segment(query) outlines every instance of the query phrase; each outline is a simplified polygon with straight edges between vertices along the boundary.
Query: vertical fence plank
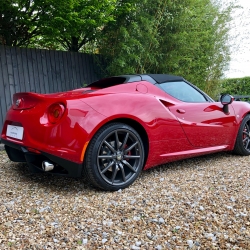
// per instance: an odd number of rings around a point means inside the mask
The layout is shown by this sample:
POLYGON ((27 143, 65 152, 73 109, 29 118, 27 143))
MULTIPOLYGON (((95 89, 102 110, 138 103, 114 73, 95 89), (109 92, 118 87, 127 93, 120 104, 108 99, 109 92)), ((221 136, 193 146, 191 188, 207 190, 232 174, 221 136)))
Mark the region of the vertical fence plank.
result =
POLYGON ((35 92, 40 93, 41 93, 40 83, 38 66, 37 53, 36 49, 32 49, 31 52, 31 58, 33 70, 33 79, 35 92))
POLYGON ((35 64, 34 66, 35 60, 33 60, 33 58, 32 51, 34 50, 26 49, 27 62, 28 68, 29 84, 30 90, 28 91, 32 92, 36 92, 35 80, 35 76, 36 72, 34 72, 35 64))
POLYGON ((21 89, 21 92, 27 92, 31 91, 30 84, 30 80, 29 76, 28 65, 27 50, 26 49, 22 49, 19 51, 21 51, 20 55, 21 55, 22 64, 21 64, 20 68, 23 73, 24 81, 24 89, 21 89))
POLYGON ((7 110, 5 97, 4 80, 4 76, 7 72, 6 66, 5 63, 5 56, 4 47, 2 46, 0 46, 0 106, 1 114, 0 121, 1 131, 2 129, 3 123, 6 110, 7 110))
POLYGON ((7 109, 9 109, 11 107, 12 103, 12 95, 14 94, 15 90, 14 86, 13 69, 12 61, 11 56, 11 51, 9 47, 5 47, 6 62, 7 70, 7 77, 3 80, 5 80, 4 82, 5 96, 7 109))
POLYGON ((37 71, 36 78, 38 80, 37 85, 39 82, 39 93, 45 93, 44 80, 43 72, 42 61, 42 50, 39 50, 38 49, 34 50, 34 51, 36 55, 36 67, 37 71))
POLYGON ((100 56, 98 55, 93 55, 95 54, 89 56, 93 57, 92 58, 91 73, 91 77, 92 81, 96 81, 102 77, 101 71, 102 71, 100 63, 101 63, 100 58, 100 56))
POLYGON ((55 51, 54 56, 55 56, 54 63, 55 68, 54 69, 54 73, 56 81, 55 82, 55 87, 54 92, 58 92, 60 84, 60 72, 58 71, 59 67, 58 63, 59 64, 58 52, 57 54, 55 51))
POLYGON ((10 50, 11 56, 12 69, 14 85, 13 84, 14 89, 14 93, 13 91, 12 95, 17 92, 20 92, 19 75, 18 65, 17 52, 15 46, 14 48, 10 50))
POLYGON ((88 83, 87 74, 87 62, 86 55, 84 54, 81 55, 81 60, 83 64, 83 79, 84 85, 87 85, 91 83, 89 81, 88 83))
POLYGON ((64 65, 63 63, 64 67, 63 69, 64 71, 64 76, 65 86, 66 90, 70 90, 72 89, 71 87, 71 83, 69 77, 70 77, 69 74, 69 66, 68 53, 64 52, 62 54, 63 56, 63 60, 62 58, 64 65))
POLYGON ((76 70, 77 64, 75 60, 75 56, 76 52, 71 52, 71 56, 72 68, 72 78, 73 82, 71 83, 73 83, 72 87, 73 89, 76 88, 76 80, 77 82, 76 74, 76 70))
POLYGON ((24 72, 23 67, 23 63, 24 63, 22 59, 21 50, 20 48, 16 47, 15 54, 16 52, 17 67, 18 73, 18 77, 16 85, 17 85, 16 88, 16 92, 24 92, 26 91, 25 84, 24 72))
MULTIPOLYGON (((5 117, 4 118, 5 114, 4 116, 5 112, 4 111, 4 115, 1 107, 0 109, 0 124, 1 128, 0 129, 1 129, 0 133, 2 130, 2 126, 4 125, 4 121, 5 117)), ((0 105, 2 105, 2 99, 0 95, 0 105)), ((1 86, 0 89, 1 91, 1 86)))
POLYGON ((45 88, 49 90, 48 91, 47 93, 52 93, 53 91, 53 82, 52 71, 52 67, 51 62, 52 52, 48 50, 45 51, 46 63, 47 69, 48 81, 47 88, 45 88))
POLYGON ((75 53, 75 59, 76 65, 77 65, 75 69, 76 71, 76 83, 75 88, 78 88, 83 87, 81 80, 81 72, 80 74, 81 70, 80 63, 79 53, 75 53))
POLYGON ((95 78, 92 74, 94 73, 94 56, 93 55, 89 55, 90 59, 89 75, 90 79, 91 82, 95 80, 95 78))
POLYGON ((42 74, 43 78, 43 88, 42 86, 43 92, 41 93, 49 93, 49 85, 48 74, 47 67, 46 52, 45 50, 41 50, 40 52, 41 60, 41 66, 40 70, 42 74))
POLYGON ((73 60, 72 56, 73 58, 72 52, 69 52, 69 61, 68 59, 69 64, 69 68, 70 72, 69 76, 70 80, 70 85, 71 89, 74 89, 74 67, 73 60))
POLYGON ((57 92, 58 86, 57 88, 58 84, 57 79, 58 81, 56 66, 56 55, 55 51, 51 51, 51 66, 53 83, 52 82, 53 86, 53 92, 57 92))
POLYGON ((59 51, 58 52, 60 53, 56 53, 56 66, 57 82, 57 88, 56 92, 58 92, 65 91, 64 86, 65 86, 64 83, 63 74, 64 76, 63 67, 63 62, 61 61, 62 57, 61 59, 61 53, 63 52, 59 51))
POLYGON ((60 53, 57 53, 57 71, 59 72, 58 79, 59 79, 58 92, 66 91, 64 71, 64 65, 62 53, 64 52, 60 51, 60 53))
POLYGON ((82 53, 78 53, 78 59, 79 75, 79 79, 80 87, 83 87, 84 85, 84 81, 83 68, 82 53))

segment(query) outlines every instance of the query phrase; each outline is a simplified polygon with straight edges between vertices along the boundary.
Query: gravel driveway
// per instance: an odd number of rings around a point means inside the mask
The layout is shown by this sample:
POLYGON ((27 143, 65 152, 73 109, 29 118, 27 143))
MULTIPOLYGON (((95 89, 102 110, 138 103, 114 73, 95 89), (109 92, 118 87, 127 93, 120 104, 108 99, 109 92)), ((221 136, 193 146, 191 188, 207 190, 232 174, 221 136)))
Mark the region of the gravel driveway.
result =
POLYGON ((29 173, 25 164, 14 164, 9 161, 4 151, 0 151, 0 249, 162 249, 250 249, 250 157, 241 157, 223 153, 171 163, 143 172, 136 182, 129 188, 115 192, 106 192, 95 189, 85 183, 83 179, 72 179, 47 175, 34 175, 29 173))

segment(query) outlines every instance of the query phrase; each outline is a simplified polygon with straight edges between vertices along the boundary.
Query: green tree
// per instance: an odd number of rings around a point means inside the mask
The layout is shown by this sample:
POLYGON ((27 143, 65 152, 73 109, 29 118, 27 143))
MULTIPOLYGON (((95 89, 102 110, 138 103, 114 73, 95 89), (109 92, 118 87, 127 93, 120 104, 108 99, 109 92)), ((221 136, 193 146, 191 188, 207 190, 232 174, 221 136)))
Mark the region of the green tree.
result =
POLYGON ((0 43, 11 46, 30 46, 44 48, 62 49, 77 52, 83 47, 94 41, 98 33, 108 23, 114 21, 113 12, 116 8, 117 0, 60 0, 6 0, 1 2, 0 7, 0 43))
POLYGON ((43 35, 38 43, 43 47, 50 46, 54 46, 56 45, 66 50, 77 52, 84 47, 95 41, 97 35, 107 23, 114 21, 113 12, 116 6, 117 0, 64 0, 63 1, 51 0, 51 8, 42 19, 42 23, 43 35))
POLYGON ((232 9, 231 5, 224 9, 212 0, 147 0, 137 1, 133 1, 136 10, 132 13, 128 13, 128 17, 117 18, 117 22, 105 27, 103 31, 103 35, 99 41, 100 53, 106 56, 109 62, 107 69, 108 74, 114 75, 128 73, 167 73, 181 75, 193 82, 206 91, 212 93, 229 60, 229 49, 227 44, 229 27, 225 24, 231 19, 230 14, 232 9))
POLYGON ((205 91, 214 96, 218 84, 218 80, 223 76, 223 73, 230 60, 230 54, 228 42, 229 34, 229 27, 227 24, 231 19, 231 12, 233 7, 231 5, 224 9, 216 2, 209 0, 202 0, 200 1, 194 0, 181 1, 183 5, 176 14, 174 23, 175 29, 169 34, 166 29, 164 30, 165 36, 164 41, 166 41, 165 54, 170 56, 172 60, 168 61, 165 66, 168 71, 173 73, 183 75, 189 80, 193 82, 205 91))
POLYGON ((34 38, 42 34, 39 26, 40 18, 41 16, 46 15, 46 10, 49 6, 45 1, 41 0, 31 1, 33 0, 5 0, 0 2, 0 44, 4 45, 13 46, 28 46, 34 38))

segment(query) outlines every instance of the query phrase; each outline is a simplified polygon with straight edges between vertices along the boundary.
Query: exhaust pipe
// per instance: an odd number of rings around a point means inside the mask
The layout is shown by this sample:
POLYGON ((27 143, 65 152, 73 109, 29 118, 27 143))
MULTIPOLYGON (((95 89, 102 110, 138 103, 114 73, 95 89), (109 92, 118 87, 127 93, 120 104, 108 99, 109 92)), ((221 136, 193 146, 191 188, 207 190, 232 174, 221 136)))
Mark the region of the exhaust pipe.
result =
POLYGON ((50 171, 54 169, 54 164, 51 163, 46 161, 43 161, 42 164, 42 169, 47 172, 48 171, 50 171))

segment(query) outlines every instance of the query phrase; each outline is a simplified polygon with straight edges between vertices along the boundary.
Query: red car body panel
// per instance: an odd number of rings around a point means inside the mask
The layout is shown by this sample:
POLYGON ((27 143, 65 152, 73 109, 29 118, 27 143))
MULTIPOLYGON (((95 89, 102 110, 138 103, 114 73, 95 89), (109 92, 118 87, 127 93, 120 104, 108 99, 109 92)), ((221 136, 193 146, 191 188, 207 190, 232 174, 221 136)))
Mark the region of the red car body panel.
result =
POLYGON ((230 113, 226 115, 223 111, 223 106, 219 103, 202 103, 198 106, 197 104, 193 103, 188 103, 186 104, 178 104, 170 108, 170 110, 178 119, 187 137, 192 145, 196 147, 206 147, 224 145, 229 145, 232 143, 232 139, 236 133, 237 128, 237 124, 234 109, 230 106, 230 113))
POLYGON ((168 94, 148 81, 138 81, 105 88, 90 87, 62 93, 50 94, 18 93, 13 96, 13 105, 7 113, 2 133, 2 140, 23 147, 43 152, 82 165, 88 143, 99 129, 105 124, 112 121, 123 121, 132 122, 139 125, 144 134, 148 138, 144 138, 148 143, 148 153, 144 169, 171 161, 214 152, 233 149, 239 127, 242 120, 250 110, 250 104, 241 102, 234 102, 228 106, 230 111, 227 115, 223 110, 223 105, 219 102, 193 103, 186 103, 178 100, 168 94), (59 103, 64 106, 65 110, 60 120, 56 124, 51 124, 48 119, 48 108, 55 103, 59 103), (6 135, 7 125, 20 126, 24 128, 23 140, 14 139, 6 135), (21 100, 19 107, 15 106, 17 100, 21 100))

